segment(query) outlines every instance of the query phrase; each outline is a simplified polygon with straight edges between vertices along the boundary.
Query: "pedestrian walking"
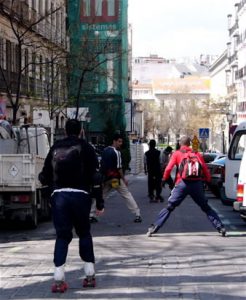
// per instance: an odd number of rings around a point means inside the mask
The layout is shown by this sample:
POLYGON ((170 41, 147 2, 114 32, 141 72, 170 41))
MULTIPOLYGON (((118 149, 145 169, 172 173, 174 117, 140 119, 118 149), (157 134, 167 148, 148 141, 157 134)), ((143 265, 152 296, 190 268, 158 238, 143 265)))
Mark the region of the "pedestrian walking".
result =
POLYGON ((123 138, 120 134, 116 133, 113 137, 111 146, 106 147, 102 153, 101 164, 101 170, 103 177, 103 198, 106 199, 110 191, 114 190, 118 192, 123 198, 129 210, 135 215, 134 222, 138 223, 143 221, 140 214, 140 210, 135 200, 130 192, 127 187, 128 183, 124 175, 122 168, 122 162, 120 149, 123 142, 123 138))
POLYGON ((149 143, 149 150, 145 152, 144 159, 144 166, 145 174, 148 175, 148 197, 150 198, 150 202, 159 202, 157 201, 163 202, 164 200, 162 196, 161 197, 162 187, 161 158, 161 152, 157 149, 156 148, 156 141, 152 139, 149 143))
MULTIPOLYGON (((68 247, 73 237, 72 231, 74 227, 79 239, 79 254, 84 263, 85 278, 83 282, 83 286, 95 286, 95 271, 94 267, 95 261, 92 237, 90 231, 90 226, 89 217, 91 206, 91 199, 90 194, 98 162, 95 152, 92 146, 79 137, 81 129, 80 121, 73 119, 67 121, 65 126, 66 136, 65 138, 56 142, 51 148, 45 160, 43 169, 39 176, 39 179, 43 185, 48 185, 52 191, 51 200, 51 206, 54 226, 56 231, 56 239, 54 251, 54 263, 55 267, 54 276, 54 283, 52 287, 52 292, 64 292, 67 288, 67 284, 65 281, 65 270, 64 268, 68 251, 68 247)), ((101 214, 104 209, 103 197, 97 197, 97 213, 101 214)))
MULTIPOLYGON (((164 173, 167 166, 170 160, 172 154, 173 148, 171 146, 167 146, 163 152, 162 155, 162 164, 161 162, 162 170, 162 174, 164 173)), ((172 178, 171 174, 170 174, 169 178, 166 180, 162 182, 164 188, 166 183, 167 183, 170 189, 171 190, 172 190, 174 186, 174 182, 172 178)))
POLYGON ((191 141, 189 137, 185 136, 180 139, 180 149, 174 152, 168 165, 165 170, 163 177, 164 181, 168 179, 174 166, 178 168, 175 181, 175 186, 169 198, 167 207, 161 210, 155 221, 148 230, 147 235, 150 236, 157 232, 165 223, 174 209, 181 204, 187 195, 190 195, 194 201, 202 210, 205 213, 212 224, 222 236, 226 236, 226 231, 218 215, 209 205, 204 193, 203 184, 203 180, 210 182, 210 173, 201 155, 197 152, 193 152, 189 145, 191 141))

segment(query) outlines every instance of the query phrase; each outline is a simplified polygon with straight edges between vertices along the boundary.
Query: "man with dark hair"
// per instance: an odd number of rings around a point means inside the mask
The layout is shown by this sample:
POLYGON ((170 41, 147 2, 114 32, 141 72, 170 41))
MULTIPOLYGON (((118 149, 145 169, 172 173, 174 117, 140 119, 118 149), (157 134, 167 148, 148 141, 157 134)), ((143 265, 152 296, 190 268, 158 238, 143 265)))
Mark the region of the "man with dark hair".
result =
MULTIPOLYGON (((162 174, 163 174, 170 160, 172 154, 173 148, 171 146, 167 146, 163 152, 162 155, 162 161, 161 165, 162 169, 162 174)), ((166 183, 167 183, 171 191, 173 189, 174 185, 173 178, 172 180, 171 174, 168 179, 162 183, 164 188, 166 183)))
MULTIPOLYGON (((56 240, 54 252, 54 261, 55 267, 54 278, 55 282, 52 288, 52 292, 63 292, 67 289, 67 285, 65 281, 64 267, 67 255, 69 243, 71 242, 73 235, 72 231, 74 227, 79 239, 79 253, 81 258, 84 262, 84 269, 86 277, 83 284, 85 286, 95 286, 95 274, 94 265, 95 261, 92 237, 90 231, 90 226, 89 217, 91 206, 91 199, 90 195, 96 170, 98 163, 94 149, 84 140, 80 138, 81 125, 78 120, 72 119, 67 121, 65 126, 66 134, 65 138, 56 142, 51 148, 45 160, 43 169, 39 176, 41 183, 48 186, 52 190, 51 205, 54 225, 56 232, 56 240)), ((97 213, 101 214, 104 210, 103 198, 98 194, 97 201, 97 213)))
POLYGON ((191 138, 185 136, 180 139, 180 149, 174 152, 167 166, 163 175, 164 180, 168 179, 173 168, 175 165, 178 169, 175 180, 175 185, 168 200, 167 208, 161 210, 156 220, 148 230, 147 235, 150 236, 157 232, 165 223, 173 210, 182 203, 186 196, 189 194, 196 204, 201 208, 204 213, 206 213, 209 220, 212 224, 222 236, 226 235, 225 229, 218 215, 209 205, 204 193, 203 180, 209 182, 211 177, 203 158, 198 152, 194 152, 190 147, 191 138), (201 168, 200 172, 194 172, 197 171, 201 168), (186 167, 189 162, 189 168, 186 167), (193 172, 189 173, 192 168, 193 172), (193 164, 194 160, 196 164, 193 164))
POLYGON ((111 190, 114 189, 123 197, 126 202, 126 204, 130 211, 135 214, 134 222, 138 223, 143 221, 140 215, 140 210, 136 202, 127 187, 128 182, 123 173, 122 166, 121 154, 119 150, 123 142, 123 138, 120 134, 116 133, 113 137, 112 145, 105 148, 102 154, 101 163, 101 170, 103 177, 103 198, 105 199, 111 190))
POLYGON ((144 159, 144 166, 145 174, 148 174, 148 195, 150 199, 150 202, 156 202, 158 201, 163 202, 164 200, 162 196, 161 195, 162 190, 161 181, 162 177, 161 170, 161 152, 157 149, 156 148, 156 141, 152 139, 149 143, 149 150, 145 152, 144 159), (156 195, 154 195, 154 190, 156 193, 156 195))

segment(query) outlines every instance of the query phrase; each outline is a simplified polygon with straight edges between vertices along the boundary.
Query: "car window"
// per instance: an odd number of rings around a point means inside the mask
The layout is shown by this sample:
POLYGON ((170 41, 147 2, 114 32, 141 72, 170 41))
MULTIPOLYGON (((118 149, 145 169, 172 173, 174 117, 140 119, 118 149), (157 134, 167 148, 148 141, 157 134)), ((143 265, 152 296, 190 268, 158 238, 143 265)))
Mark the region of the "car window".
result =
POLYGON ((246 135, 245 131, 238 131, 235 135, 233 139, 232 144, 229 151, 229 159, 234 160, 241 160, 245 149, 246 149, 246 135))

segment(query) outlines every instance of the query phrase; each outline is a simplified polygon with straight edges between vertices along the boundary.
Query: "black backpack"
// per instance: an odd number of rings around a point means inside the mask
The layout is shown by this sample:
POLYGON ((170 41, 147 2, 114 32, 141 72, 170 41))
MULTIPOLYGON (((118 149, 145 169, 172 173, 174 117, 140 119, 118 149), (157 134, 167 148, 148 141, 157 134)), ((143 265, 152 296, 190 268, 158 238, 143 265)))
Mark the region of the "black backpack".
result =
POLYGON ((52 160, 53 172, 53 180, 56 182, 69 182, 73 179, 75 174, 82 174, 83 172, 82 163, 80 158, 81 154, 82 146, 79 144, 80 145, 66 146, 56 148, 53 152, 52 160))

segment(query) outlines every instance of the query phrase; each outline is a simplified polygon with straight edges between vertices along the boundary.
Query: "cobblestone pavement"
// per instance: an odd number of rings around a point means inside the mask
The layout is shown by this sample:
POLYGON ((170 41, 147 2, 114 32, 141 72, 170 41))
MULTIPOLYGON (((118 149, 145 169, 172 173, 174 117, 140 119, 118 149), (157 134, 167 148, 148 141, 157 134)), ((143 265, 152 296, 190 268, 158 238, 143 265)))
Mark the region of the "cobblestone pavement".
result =
MULTIPOLYGON (((70 245, 66 267, 66 279, 69 285, 68 291, 64 294, 51 294, 50 289, 53 273, 53 262, 54 231, 51 223, 43 223, 34 231, 19 230, 1 231, 0 260, 1 267, 0 300, 13 299, 29 299, 33 300, 46 299, 136 299, 168 299, 241 300, 246 299, 246 271, 245 236, 221 238, 214 230, 203 213, 193 203, 189 198, 172 214, 167 223, 155 237, 148 238, 145 234, 149 225, 163 205, 162 203, 149 203, 147 197, 146 176, 130 176, 129 187, 142 209, 143 223, 139 224, 133 223, 133 218, 121 199, 115 192, 106 202, 105 214, 100 219, 98 223, 92 225, 96 258, 97 287, 93 289, 82 289, 83 265, 78 256, 78 238, 74 238, 70 245)), ((163 193, 166 200, 170 191, 166 188, 163 193)))

